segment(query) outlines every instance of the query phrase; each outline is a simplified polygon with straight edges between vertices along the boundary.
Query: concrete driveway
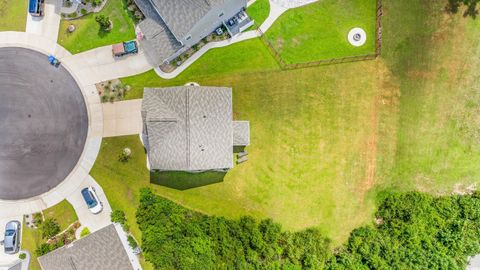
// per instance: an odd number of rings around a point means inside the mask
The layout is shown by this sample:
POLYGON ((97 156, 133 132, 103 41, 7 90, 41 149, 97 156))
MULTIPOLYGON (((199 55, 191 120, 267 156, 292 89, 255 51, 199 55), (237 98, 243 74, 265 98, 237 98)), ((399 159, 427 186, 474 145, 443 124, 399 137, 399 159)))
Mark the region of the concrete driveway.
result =
POLYGON ((99 184, 89 175, 76 190, 70 195, 66 199, 71 203, 75 210, 81 224, 89 228, 91 233, 111 224, 110 217, 112 210, 109 204, 105 194, 103 190, 99 184), (98 214, 92 214, 88 208, 81 194, 82 189, 89 186, 94 186, 96 193, 100 200, 103 204, 103 210, 98 214))
POLYGON ((123 136, 128 135, 141 134, 143 125, 142 123, 141 112, 142 99, 136 99, 138 100, 133 100, 117 102, 113 103, 102 103, 104 119, 104 131, 103 136, 106 137, 123 136))
POLYGON ((45 0, 44 16, 40 17, 35 17, 30 15, 27 9, 27 15, 26 32, 42 36, 56 42, 58 38, 58 34, 59 30, 61 17, 60 12, 62 4, 60 0, 45 0))
POLYGON ((145 72, 153 68, 147 57, 141 49, 137 54, 129 55, 117 58, 112 56, 112 49, 111 45, 108 45, 91 50, 66 57, 61 60, 72 68, 76 74, 82 75, 82 84, 93 84, 105 81, 124 77, 131 76, 145 72))

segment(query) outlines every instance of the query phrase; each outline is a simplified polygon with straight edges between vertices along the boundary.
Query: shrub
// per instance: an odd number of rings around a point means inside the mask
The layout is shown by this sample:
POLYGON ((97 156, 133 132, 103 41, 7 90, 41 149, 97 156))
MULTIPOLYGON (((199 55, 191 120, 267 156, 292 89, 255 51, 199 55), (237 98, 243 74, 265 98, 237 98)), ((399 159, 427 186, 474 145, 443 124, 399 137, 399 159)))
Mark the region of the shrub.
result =
POLYGON ((108 16, 100 15, 95 17, 96 22, 99 24, 101 30, 105 31, 109 31, 110 30, 111 22, 108 16))
POLYGON ((41 224, 42 238, 47 239, 51 238, 56 235, 60 232, 60 228, 59 224, 55 220, 51 218, 48 218, 41 224))
POLYGON ((90 234, 90 232, 88 228, 89 227, 84 227, 81 232, 80 235, 81 239, 82 238, 90 234))
POLYGON ((23 252, 19 254, 19 259, 22 260, 26 259, 26 253, 23 253, 23 252))
POLYGON ((84 15, 88 14, 87 13, 87 10, 82 8, 81 10, 81 14, 84 15))
POLYGON ((134 249, 138 247, 138 243, 136 241, 133 237, 134 236, 129 235, 127 239, 131 248, 134 249))
POLYGON ((136 213, 137 221, 142 232, 142 248, 145 253, 147 260, 153 263, 155 269, 217 269, 219 265, 224 269, 322 269, 330 255, 329 242, 316 228, 293 233, 282 231, 280 225, 270 220, 263 220, 259 222, 251 217, 243 217, 238 220, 232 220, 221 217, 209 216, 187 209, 168 200, 155 195, 148 189, 142 189, 140 205, 136 213))
POLYGON ((47 243, 42 243, 35 251, 36 256, 39 257, 44 255, 48 253, 53 250, 53 247, 47 243))

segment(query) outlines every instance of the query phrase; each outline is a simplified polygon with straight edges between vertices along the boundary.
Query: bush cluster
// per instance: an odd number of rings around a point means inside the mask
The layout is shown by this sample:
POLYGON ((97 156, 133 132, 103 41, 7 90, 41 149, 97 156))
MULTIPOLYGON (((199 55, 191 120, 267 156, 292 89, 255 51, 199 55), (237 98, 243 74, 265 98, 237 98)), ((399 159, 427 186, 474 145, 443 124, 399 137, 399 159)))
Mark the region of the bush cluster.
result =
POLYGON ((376 215, 375 224, 355 229, 344 246, 338 248, 332 253, 327 239, 316 229, 309 229, 294 233, 283 231, 279 225, 267 219, 259 222, 249 217, 243 217, 238 220, 209 216, 187 209, 168 200, 155 195, 148 189, 142 189, 140 205, 137 211, 137 220, 142 233, 142 248, 146 259, 152 263, 156 269, 358 269, 465 269, 468 257, 480 253, 480 193, 462 196, 458 195, 437 197, 417 192, 401 193, 385 193, 376 215))
POLYGON ((154 195, 150 189, 142 189, 141 194, 141 201, 136 215, 139 226, 142 232, 142 248, 146 259, 152 263, 156 269, 295 269, 308 268, 315 269, 322 268, 330 255, 329 241, 321 235, 317 229, 311 229, 294 233, 282 231, 281 226, 268 219, 258 222, 250 217, 243 217, 238 220, 230 220, 225 218, 208 216, 185 208, 158 196, 154 195))

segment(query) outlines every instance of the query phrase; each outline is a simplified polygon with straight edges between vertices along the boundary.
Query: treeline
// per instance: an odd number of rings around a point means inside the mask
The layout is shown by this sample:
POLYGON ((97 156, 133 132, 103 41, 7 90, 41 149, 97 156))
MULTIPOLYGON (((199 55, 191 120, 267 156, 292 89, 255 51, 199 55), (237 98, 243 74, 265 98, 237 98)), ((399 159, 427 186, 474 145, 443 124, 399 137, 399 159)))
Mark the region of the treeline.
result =
POLYGON ((142 189, 139 209, 137 213, 137 221, 142 232, 142 247, 146 260, 150 261, 156 269, 300 269, 304 267, 314 269, 322 268, 330 255, 329 242, 315 229, 309 229, 304 231, 293 233, 282 231, 280 225, 268 220, 257 221, 250 217, 243 217, 238 220, 230 220, 225 218, 208 216, 185 208, 168 200, 155 195, 148 189, 142 189))
POLYGON ((142 247, 146 259, 152 263, 156 269, 331 269, 465 269, 468 257, 480 253, 480 195, 434 197, 419 193, 393 193, 386 195, 377 212, 375 226, 367 226, 354 230, 345 246, 338 248, 333 252, 328 240, 315 229, 310 229, 293 233, 281 230, 280 225, 269 220, 256 221, 248 216, 235 220, 208 216, 188 209, 155 195, 148 188, 141 191, 141 201, 137 214, 137 221, 142 232, 142 247))

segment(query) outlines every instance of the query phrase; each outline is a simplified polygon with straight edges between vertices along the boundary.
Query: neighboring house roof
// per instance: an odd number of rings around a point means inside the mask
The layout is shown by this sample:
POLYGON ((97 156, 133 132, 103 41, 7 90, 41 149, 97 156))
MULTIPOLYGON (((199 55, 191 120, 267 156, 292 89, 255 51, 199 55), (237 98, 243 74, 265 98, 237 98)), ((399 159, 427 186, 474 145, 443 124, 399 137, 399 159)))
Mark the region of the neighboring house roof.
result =
POLYGON ((223 87, 206 87, 185 86, 181 87, 159 88, 145 88, 142 109, 142 114, 150 148, 148 153, 151 169, 178 171, 200 171, 233 168, 233 132, 232 109, 232 89, 223 87))
POLYGON ((165 25, 161 20, 157 21, 153 19, 147 18, 141 22, 138 26, 145 37, 140 41, 140 42, 146 53, 149 58, 154 65, 159 65, 163 63, 166 59, 177 51, 183 46, 178 42, 165 25))
POLYGON ((81 239, 74 242, 69 245, 62 247, 38 258, 38 260, 43 270, 77 270, 84 269, 107 270, 115 269, 116 270, 132 270, 133 267, 119 237, 113 224, 112 224, 81 239))
POLYGON ((195 25, 199 21, 215 6, 224 4, 225 0, 151 0, 153 4, 171 31, 177 39, 183 39, 187 34, 195 25))
POLYGON ((233 145, 236 146, 248 146, 250 143, 250 128, 249 121, 234 121, 233 124, 233 145))

